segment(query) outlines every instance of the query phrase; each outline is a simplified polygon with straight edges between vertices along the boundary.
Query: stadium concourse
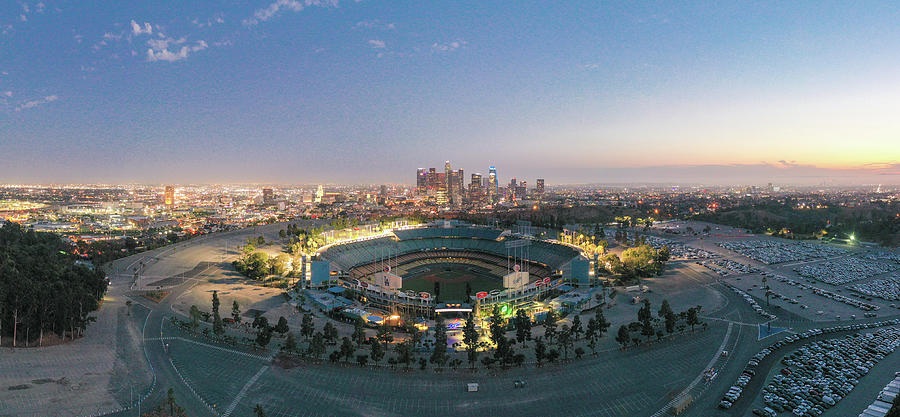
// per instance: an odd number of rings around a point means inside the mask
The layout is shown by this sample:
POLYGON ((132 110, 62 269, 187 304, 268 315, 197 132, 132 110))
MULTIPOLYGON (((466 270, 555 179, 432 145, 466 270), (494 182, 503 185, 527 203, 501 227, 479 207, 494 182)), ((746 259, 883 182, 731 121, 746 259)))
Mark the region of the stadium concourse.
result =
POLYGON ((366 295, 370 301, 394 313, 410 310, 417 315, 433 315, 432 310, 447 302, 460 303, 465 308, 473 307, 476 312, 482 307, 499 304, 521 305, 536 300, 552 289, 570 289, 575 287, 561 285, 566 282, 588 286, 593 274, 589 273, 588 260, 574 247, 493 228, 450 222, 390 231, 369 238, 338 242, 321 249, 318 254, 320 262, 327 262, 328 276, 312 274, 310 284, 313 288, 338 285, 366 295), (572 265, 580 263, 586 267, 580 269, 572 265))

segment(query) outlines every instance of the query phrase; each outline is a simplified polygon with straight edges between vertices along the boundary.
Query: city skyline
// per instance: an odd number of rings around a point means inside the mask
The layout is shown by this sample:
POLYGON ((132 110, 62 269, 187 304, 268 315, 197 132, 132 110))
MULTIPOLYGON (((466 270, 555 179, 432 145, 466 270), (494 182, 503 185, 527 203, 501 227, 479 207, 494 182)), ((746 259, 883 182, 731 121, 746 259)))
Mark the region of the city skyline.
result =
POLYGON ((115 8, 50 0, 9 2, 0 9, 0 177, 4 182, 27 183, 105 182, 177 183, 406 183, 408 169, 431 159, 452 159, 462 166, 503 166, 507 172, 540 171, 550 184, 627 182, 853 184, 900 183, 900 126, 894 110, 899 84, 897 63, 881 51, 898 49, 897 4, 872 2, 861 8, 839 2, 743 5, 625 4, 524 4, 518 7, 470 2, 443 4, 273 0, 221 5, 184 4, 177 9, 123 2, 115 8))

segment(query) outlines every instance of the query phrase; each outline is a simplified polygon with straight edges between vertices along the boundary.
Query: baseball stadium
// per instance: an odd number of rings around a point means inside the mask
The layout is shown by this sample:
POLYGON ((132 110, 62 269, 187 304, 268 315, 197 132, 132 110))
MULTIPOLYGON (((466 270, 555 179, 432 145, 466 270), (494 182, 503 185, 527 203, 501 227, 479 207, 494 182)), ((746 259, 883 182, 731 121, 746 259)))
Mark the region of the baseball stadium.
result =
POLYGON ((384 304, 406 304, 438 309, 448 304, 454 306, 524 299, 557 285, 570 274, 572 261, 579 260, 585 261, 577 248, 555 242, 540 240, 499 229, 469 225, 444 225, 397 229, 370 238, 336 243, 319 251, 319 259, 329 262, 331 273, 339 277, 347 285, 372 295, 370 301, 384 300, 384 304))

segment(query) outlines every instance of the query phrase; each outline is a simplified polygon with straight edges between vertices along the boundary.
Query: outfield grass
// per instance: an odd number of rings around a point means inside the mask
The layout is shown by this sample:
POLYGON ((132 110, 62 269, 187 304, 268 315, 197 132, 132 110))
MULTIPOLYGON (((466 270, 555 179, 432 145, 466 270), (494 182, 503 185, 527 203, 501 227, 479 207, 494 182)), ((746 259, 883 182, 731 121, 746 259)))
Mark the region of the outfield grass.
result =
POLYGON ((425 291, 434 295, 434 282, 441 282, 439 300, 443 302, 467 302, 465 291, 467 282, 470 286, 473 294, 479 291, 489 291, 493 289, 502 289, 502 283, 499 277, 495 277, 483 269, 461 264, 435 264, 417 268, 405 277, 403 281, 402 290, 410 290, 418 292, 425 291))

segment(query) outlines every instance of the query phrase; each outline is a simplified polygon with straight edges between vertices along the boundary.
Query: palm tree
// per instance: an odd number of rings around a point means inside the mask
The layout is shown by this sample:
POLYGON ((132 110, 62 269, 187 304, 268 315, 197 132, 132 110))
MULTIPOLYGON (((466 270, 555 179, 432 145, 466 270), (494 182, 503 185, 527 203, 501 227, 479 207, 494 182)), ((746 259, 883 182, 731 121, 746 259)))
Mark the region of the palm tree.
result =
POLYGON ((263 409, 261 405, 257 403, 255 407, 254 408, 254 413, 255 411, 257 417, 267 417, 267 416, 263 409))

